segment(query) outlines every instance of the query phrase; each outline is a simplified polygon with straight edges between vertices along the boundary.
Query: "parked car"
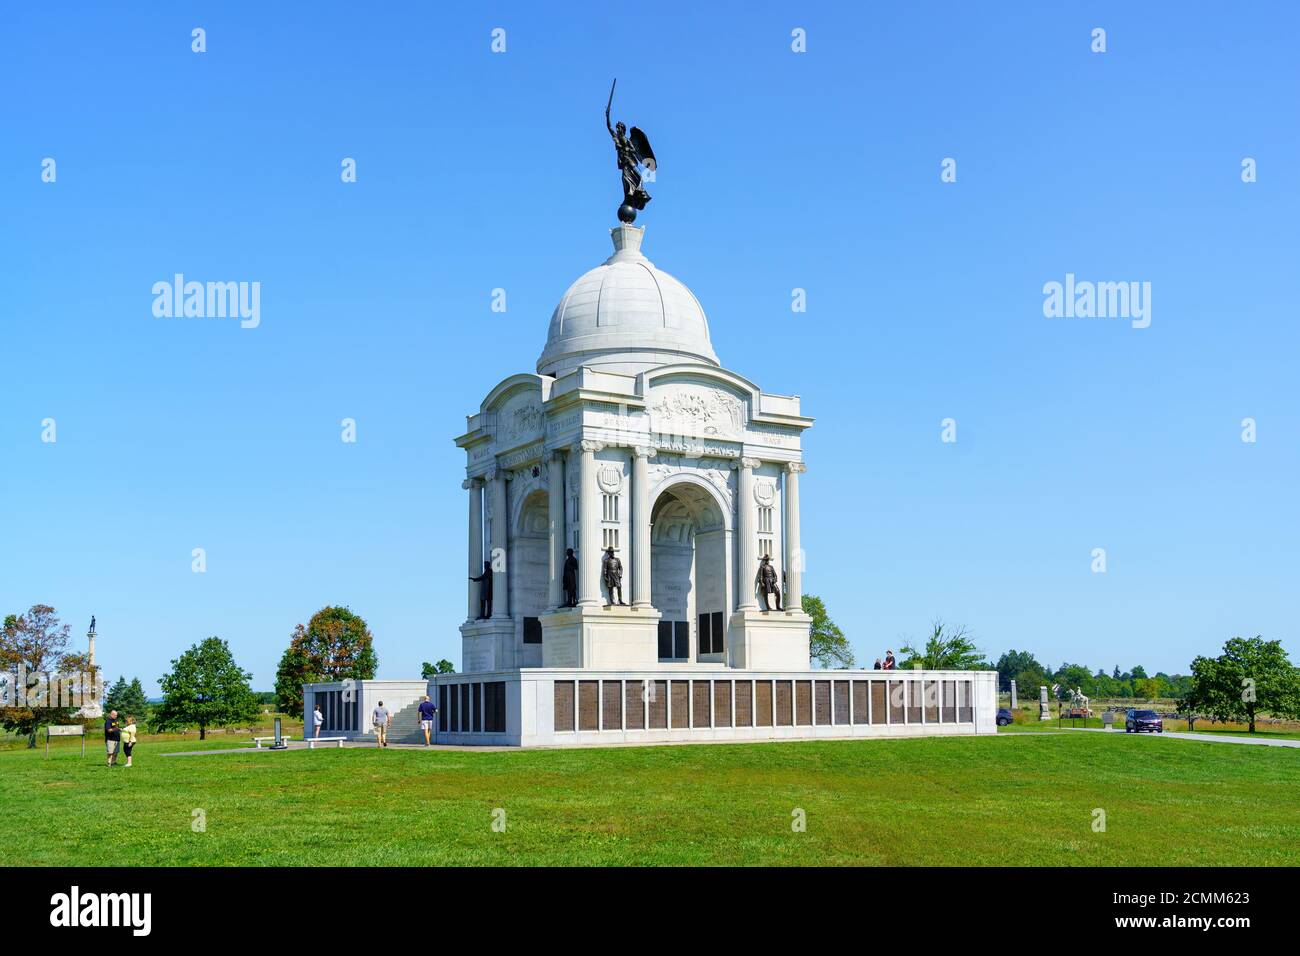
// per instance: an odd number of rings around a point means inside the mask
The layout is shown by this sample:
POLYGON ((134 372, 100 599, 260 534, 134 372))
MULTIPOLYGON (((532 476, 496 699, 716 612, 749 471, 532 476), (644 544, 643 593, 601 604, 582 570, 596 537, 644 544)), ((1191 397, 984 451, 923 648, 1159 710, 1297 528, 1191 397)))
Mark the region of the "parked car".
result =
POLYGON ((1126 733, 1139 733, 1144 731, 1151 732, 1163 733, 1163 721, 1159 714, 1152 710, 1142 710, 1130 709, 1126 711, 1125 729, 1126 733))
POLYGON ((997 726, 1005 726, 1011 724, 1014 720, 1012 712, 1008 709, 1004 708, 1000 708, 997 712, 996 717, 996 722, 997 726))

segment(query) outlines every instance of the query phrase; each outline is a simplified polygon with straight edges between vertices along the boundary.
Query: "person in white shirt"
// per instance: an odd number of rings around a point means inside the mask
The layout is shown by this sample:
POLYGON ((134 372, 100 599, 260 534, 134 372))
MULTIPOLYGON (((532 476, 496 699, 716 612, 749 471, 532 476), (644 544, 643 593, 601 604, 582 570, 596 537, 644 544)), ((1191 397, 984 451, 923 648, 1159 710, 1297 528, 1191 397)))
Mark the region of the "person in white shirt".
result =
POLYGON ((314 730, 314 736, 319 738, 324 719, 319 704, 316 704, 314 710, 313 718, 314 730))

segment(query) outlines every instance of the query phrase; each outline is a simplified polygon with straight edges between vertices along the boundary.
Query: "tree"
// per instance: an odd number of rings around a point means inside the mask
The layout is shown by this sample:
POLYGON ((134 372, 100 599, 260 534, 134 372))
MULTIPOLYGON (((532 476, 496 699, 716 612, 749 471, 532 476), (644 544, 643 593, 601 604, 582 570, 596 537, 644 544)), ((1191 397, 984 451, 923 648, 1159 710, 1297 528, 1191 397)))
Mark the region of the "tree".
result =
POLYGON ((1133 680, 1133 692, 1135 697, 1139 699, 1154 700, 1164 696, 1164 683, 1158 678, 1142 678, 1133 680))
POLYGON ((438 674, 450 674, 455 673, 453 664, 449 661, 445 659, 440 659, 436 665, 428 662, 422 662, 421 677, 427 680, 438 674))
POLYGON ((1070 690, 1079 689, 1087 695, 1092 696, 1093 676, 1085 665, 1077 664, 1063 663, 1052 678, 1052 683, 1057 683, 1070 690))
POLYGON ((1251 733, 1256 732, 1256 717, 1264 712, 1275 717, 1300 717, 1300 672, 1289 660, 1279 641, 1265 641, 1258 636, 1249 639, 1235 637, 1225 642, 1223 654, 1216 658, 1198 656, 1192 663, 1191 690, 1178 704, 1180 711, 1199 712, 1216 720, 1246 719, 1251 733))
POLYGON ((208 726, 226 726, 253 721, 258 715, 256 700, 248 682, 252 676, 238 667, 226 642, 217 637, 209 637, 172 661, 172 671, 160 679, 164 699, 156 709, 149 724, 155 732, 178 729, 191 725, 198 725, 201 740, 205 739, 208 726))
POLYGON ((821 598, 810 594, 802 596, 801 609, 812 618, 810 641, 810 661, 818 664, 824 668, 848 668, 854 665, 855 657, 844 633, 830 618, 821 598))
POLYGON ((148 702, 139 679, 135 678, 128 684, 124 677, 119 677, 107 694, 105 701, 105 711, 117 710, 120 715, 130 715, 144 718, 148 711, 148 702))
POLYGON ((965 626, 953 626, 936 619, 932 624, 932 633, 927 640, 924 653, 919 651, 909 642, 901 647, 900 653, 907 656, 899 666, 907 668, 966 670, 979 669, 992 669, 992 665, 987 662, 982 652, 976 648, 965 626))
POLYGON ((1148 679, 1144 668, 1141 665, 1133 666, 1129 676, 1134 680, 1148 679))
POLYGON ((377 658, 373 646, 373 635, 364 620, 345 607, 327 606, 314 614, 305 628, 300 623, 296 626, 277 670, 276 689, 277 708, 283 713, 297 713, 303 710, 302 684, 332 682, 347 679, 362 680, 373 679, 377 668, 377 658))
POLYGON ((1010 691, 1010 680, 1017 679, 1017 687, 1021 692, 1027 688, 1019 682, 1019 675, 1023 672, 1032 669, 1039 673, 1043 672, 1042 667, 1028 650, 1023 652, 1012 649, 1002 654, 995 666, 998 673, 999 689, 1010 691))
POLYGON ((31 684, 37 675, 49 672, 79 674, 84 670, 84 655, 66 652, 71 627, 61 623, 53 607, 37 603, 24 615, 7 614, 0 632, 0 670, 26 671, 27 687, 11 686, 6 694, 10 706, 0 707, 0 727, 28 738, 28 748, 35 748, 38 728, 53 723, 66 723, 74 718, 77 708, 48 706, 59 701, 50 699, 50 688, 46 688, 44 700, 40 697, 40 685, 31 684), (19 692, 37 697, 19 701, 19 692))

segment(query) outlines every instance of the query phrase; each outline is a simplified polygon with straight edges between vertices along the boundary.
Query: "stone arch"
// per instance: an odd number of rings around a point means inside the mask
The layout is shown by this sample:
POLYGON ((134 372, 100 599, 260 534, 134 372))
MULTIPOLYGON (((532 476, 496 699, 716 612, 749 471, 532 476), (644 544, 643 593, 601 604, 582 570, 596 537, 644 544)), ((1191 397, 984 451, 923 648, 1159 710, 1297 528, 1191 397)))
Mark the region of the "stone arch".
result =
POLYGON ((514 619, 518 656, 521 666, 541 666, 540 615, 548 609, 549 549, 549 501, 546 489, 534 487, 524 491, 518 504, 510 542, 508 565, 511 615, 514 619))
POLYGON ((728 560, 731 539, 725 512, 712 485, 695 475, 677 472, 654 489, 651 510, 651 588, 653 605, 661 612, 658 659, 718 663, 725 661, 725 639, 730 607, 728 560))
POLYGON ((733 517, 727 494, 721 489, 707 476, 687 470, 671 471, 649 490, 649 499, 652 503, 652 513, 665 492, 677 485, 686 485, 698 488, 710 497, 721 521, 723 529, 728 532, 733 531, 733 517))

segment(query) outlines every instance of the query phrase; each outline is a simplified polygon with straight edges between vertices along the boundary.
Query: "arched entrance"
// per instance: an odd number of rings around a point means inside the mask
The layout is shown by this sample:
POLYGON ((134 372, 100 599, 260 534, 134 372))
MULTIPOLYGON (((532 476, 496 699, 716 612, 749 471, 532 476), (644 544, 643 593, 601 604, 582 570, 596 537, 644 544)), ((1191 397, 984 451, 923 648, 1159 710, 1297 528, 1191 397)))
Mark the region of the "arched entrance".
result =
POLYGON ((527 496, 520 507, 516 533, 512 538, 509 558, 510 606, 516 625, 516 646, 520 648, 520 667, 539 667, 542 663, 542 630, 539 616, 547 609, 549 568, 548 496, 545 490, 535 490, 527 496))
POLYGON ((651 588, 653 605, 662 615, 659 625, 659 660, 668 661, 724 662, 725 658, 725 636, 728 607, 727 568, 727 535, 723 514, 712 494, 691 482, 678 482, 668 487, 657 498, 651 512, 651 588))

